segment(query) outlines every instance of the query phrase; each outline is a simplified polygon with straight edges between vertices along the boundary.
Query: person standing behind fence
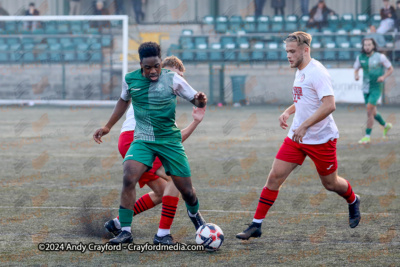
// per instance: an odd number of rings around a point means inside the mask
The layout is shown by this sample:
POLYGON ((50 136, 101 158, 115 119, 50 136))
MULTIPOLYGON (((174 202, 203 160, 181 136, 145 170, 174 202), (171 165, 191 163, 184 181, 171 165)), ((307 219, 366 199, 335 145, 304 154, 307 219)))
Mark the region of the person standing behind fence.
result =
POLYGON ((389 0, 383 0, 383 4, 384 6, 380 11, 381 18, 381 22, 377 30, 377 33, 383 34, 393 29, 393 28, 395 24, 396 16, 396 12, 393 6, 391 5, 389 0))
POLYGON ((309 0, 301 0, 301 7, 302 15, 309 15, 309 0))
POLYGON ((255 9, 255 16, 257 17, 262 15, 264 6, 266 2, 266 0, 256 0, 254 1, 255 9))
MULTIPOLYGON (((38 16, 40 15, 39 11, 35 8, 35 5, 32 1, 29 5, 29 7, 27 11, 26 9, 25 16, 38 16)), ((37 21, 25 21, 24 24, 24 30, 32 30, 32 31, 36 29, 37 27, 37 21)))
POLYGON ((114 0, 115 12, 116 15, 122 15, 127 14, 124 11, 124 7, 123 0, 114 0))
POLYGON ((396 16, 396 22, 395 26, 398 31, 400 30, 400 0, 396 2, 396 8, 395 12, 396 16))
POLYGON ((279 11, 282 16, 284 16, 285 0, 272 0, 271 5, 272 8, 274 8, 274 14, 275 16, 278 15, 279 11))
MULTIPOLYGON (((97 1, 96 4, 94 12, 94 15, 110 15, 110 14, 107 8, 104 7, 104 2, 102 1, 97 1)), ((108 21, 94 21, 92 25, 99 28, 99 30, 103 30, 101 29, 106 28, 110 27, 110 22, 108 21)))
POLYGON ((142 9, 142 5, 144 4, 144 0, 133 0, 132 3, 135 15, 136 23, 139 24, 144 20, 145 16, 145 14, 142 9))
POLYGON ((69 2, 70 6, 69 15, 80 15, 81 13, 81 1, 79 0, 70 0, 69 2))

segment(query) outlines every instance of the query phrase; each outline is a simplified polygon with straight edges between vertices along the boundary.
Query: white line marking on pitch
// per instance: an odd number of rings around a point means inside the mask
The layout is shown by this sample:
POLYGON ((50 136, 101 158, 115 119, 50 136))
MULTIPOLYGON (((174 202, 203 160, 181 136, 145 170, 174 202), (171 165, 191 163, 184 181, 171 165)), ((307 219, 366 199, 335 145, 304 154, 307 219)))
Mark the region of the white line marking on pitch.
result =
MULTIPOLYGON (((59 209, 80 210, 84 209, 89 210, 117 210, 120 208, 93 207, 67 207, 63 206, 59 207, 46 207, 48 206, 40 207, 24 207, 4 206, 0 206, 0 209, 19 209, 17 208, 26 209, 59 209)), ((326 215, 330 215, 335 214, 344 215, 349 213, 339 213, 331 212, 333 213, 321 212, 308 212, 298 213, 294 212, 276 211, 272 211, 268 213, 271 214, 285 214, 292 215, 298 214, 300 215, 305 214, 326 215)), ((227 213, 253 213, 256 211, 239 211, 231 210, 233 211, 225 210, 200 210, 203 212, 227 213)), ((395 213, 361 213, 364 215, 379 215, 383 216, 390 215, 398 215, 395 213)))

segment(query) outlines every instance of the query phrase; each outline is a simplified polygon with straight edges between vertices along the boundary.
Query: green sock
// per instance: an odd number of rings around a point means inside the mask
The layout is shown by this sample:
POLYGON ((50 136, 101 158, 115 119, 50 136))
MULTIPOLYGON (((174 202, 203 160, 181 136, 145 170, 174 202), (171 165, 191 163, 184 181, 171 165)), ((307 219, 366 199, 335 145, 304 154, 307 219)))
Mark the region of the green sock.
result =
POLYGON ((374 119, 378 121, 382 126, 385 126, 386 123, 382 117, 378 112, 375 117, 374 115, 374 119))
POLYGON ((119 220, 122 228, 123 227, 127 227, 131 226, 133 218, 134 211, 129 209, 120 208, 119 211, 119 220))
POLYGON ((198 212, 199 208, 199 202, 197 198, 195 205, 193 206, 191 206, 186 203, 185 203, 187 208, 190 213, 194 215, 195 214, 198 212))
POLYGON ((367 128, 366 131, 366 135, 371 135, 372 129, 371 128, 367 128))

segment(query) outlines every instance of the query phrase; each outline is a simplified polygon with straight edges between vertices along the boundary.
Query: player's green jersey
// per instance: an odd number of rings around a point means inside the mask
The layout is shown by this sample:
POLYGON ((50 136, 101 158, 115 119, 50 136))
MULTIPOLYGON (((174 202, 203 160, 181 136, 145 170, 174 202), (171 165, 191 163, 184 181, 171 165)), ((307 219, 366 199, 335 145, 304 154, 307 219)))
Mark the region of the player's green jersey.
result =
POLYGON ((354 66, 355 69, 362 68, 363 70, 363 92, 368 93, 372 90, 382 90, 383 82, 377 82, 377 79, 385 73, 385 68, 390 68, 391 64, 386 57, 386 56, 378 52, 374 52, 371 56, 367 56, 367 55, 363 53, 358 56, 354 66))
POLYGON ((181 141, 181 133, 175 124, 176 106, 177 102, 176 97, 178 95, 189 101, 191 101, 197 92, 187 84, 184 79, 174 72, 164 69, 162 71, 157 82, 153 82, 143 76, 140 69, 129 73, 125 77, 125 81, 127 85, 126 94, 122 93, 121 98, 128 100, 128 95, 131 97, 136 123, 134 134, 134 140, 160 143, 181 141))

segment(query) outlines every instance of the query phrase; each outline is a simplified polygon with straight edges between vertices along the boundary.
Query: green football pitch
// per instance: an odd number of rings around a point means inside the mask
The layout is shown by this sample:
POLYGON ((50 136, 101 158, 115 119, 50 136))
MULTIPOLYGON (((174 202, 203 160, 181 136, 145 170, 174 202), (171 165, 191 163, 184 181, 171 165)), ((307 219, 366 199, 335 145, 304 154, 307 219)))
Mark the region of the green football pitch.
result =
MULTIPOLYGON (((356 229, 349 228, 347 203, 334 193, 326 191, 321 184, 312 161, 308 159, 291 174, 281 189, 277 200, 264 221, 262 238, 243 241, 236 240, 235 235, 245 229, 252 220, 259 196, 276 154, 287 132, 279 127, 278 117, 285 107, 274 105, 238 108, 226 107, 219 108, 209 107, 202 123, 184 145, 191 164, 192 178, 200 203, 200 208, 205 219, 220 226, 224 232, 225 240, 220 250, 214 253, 186 251, 163 252, 147 251, 142 253, 129 251, 109 252, 76 252, 64 251, 44 252, 38 251, 38 244, 48 242, 104 244, 111 236, 102 228, 105 221, 117 216, 122 179, 122 159, 118 152, 117 145, 122 119, 99 146, 91 139, 94 130, 105 124, 113 108, 0 107, 0 193, 1 197, 0 212, 0 265, 101 266, 108 265, 205 266, 219 265, 264 266, 400 266, 400 260, 400 120, 398 107, 379 107, 382 116, 394 125, 387 139, 383 141, 381 128, 375 121, 371 145, 358 145, 357 141, 363 136, 366 120, 366 111, 362 106, 339 105, 333 115, 340 131, 337 149, 340 175, 349 180, 355 192, 361 196, 362 221, 356 229)), ((132 230, 135 244, 151 243, 158 227, 162 206, 158 206, 133 218, 132 230)), ((184 203, 181 199, 171 231, 176 240, 183 243, 194 244, 195 229, 187 217, 184 203)), ((191 106, 183 105, 177 109, 177 124, 183 128, 191 122, 191 106)), ((150 188, 137 189, 138 197, 148 192, 150 188)))

